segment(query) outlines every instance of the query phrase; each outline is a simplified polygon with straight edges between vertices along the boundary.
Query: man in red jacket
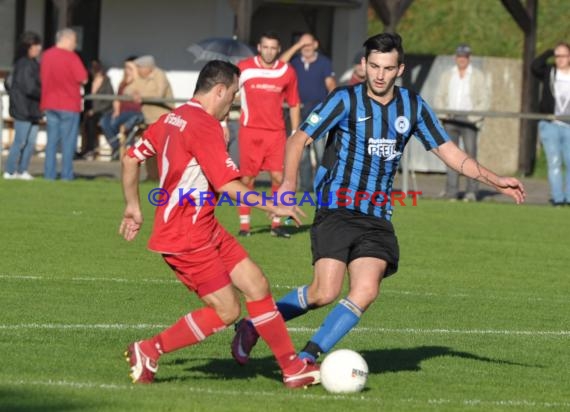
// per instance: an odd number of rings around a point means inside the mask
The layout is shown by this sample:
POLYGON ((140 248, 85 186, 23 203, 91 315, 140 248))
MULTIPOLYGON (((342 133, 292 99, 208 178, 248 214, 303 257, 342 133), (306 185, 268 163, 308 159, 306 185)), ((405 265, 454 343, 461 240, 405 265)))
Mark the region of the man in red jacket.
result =
POLYGON ((40 74, 42 87, 40 108, 46 112, 47 128, 47 142, 45 154, 44 179, 55 180, 57 176, 56 165, 56 154, 59 144, 61 144, 62 159, 61 180, 70 180, 74 179, 73 166, 73 159, 77 143, 80 114, 82 107, 81 86, 87 82, 88 75, 85 67, 78 55, 74 51, 77 45, 77 35, 72 29, 66 28, 56 32, 56 45, 45 52, 42 57, 40 68, 40 74))

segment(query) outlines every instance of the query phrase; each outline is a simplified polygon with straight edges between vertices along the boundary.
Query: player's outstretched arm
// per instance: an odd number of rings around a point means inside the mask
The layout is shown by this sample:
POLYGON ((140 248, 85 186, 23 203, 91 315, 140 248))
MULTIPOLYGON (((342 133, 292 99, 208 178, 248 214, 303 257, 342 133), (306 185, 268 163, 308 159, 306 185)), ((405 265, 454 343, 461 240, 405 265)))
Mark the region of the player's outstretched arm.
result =
POLYGON ((307 216, 297 205, 282 205, 273 201, 251 192, 249 188, 238 180, 233 180, 220 187, 217 191, 220 193, 226 193, 231 199, 236 200, 239 198, 239 194, 249 193, 246 199, 251 206, 267 212, 273 217, 289 217, 295 221, 297 226, 302 223, 301 218, 307 216))
POLYGON ((464 152, 453 142, 448 142, 432 150, 447 166, 466 176, 488 185, 494 188, 500 192, 513 198, 517 204, 523 203, 526 197, 526 193, 523 185, 517 178, 499 176, 490 170, 484 167, 474 159, 470 157, 464 152))
POLYGON ((297 130, 292 136, 287 139, 285 154, 284 168, 283 181, 278 191, 279 200, 284 192, 296 192, 297 181, 297 177, 301 156, 306 145, 310 144, 312 140, 308 134, 301 130, 297 130))
POLYGON ((127 241, 133 240, 138 233, 143 222, 143 216, 140 208, 139 191, 139 161, 135 158, 125 155, 122 160, 122 180, 123 192, 126 204, 122 220, 120 225, 119 232, 127 241))

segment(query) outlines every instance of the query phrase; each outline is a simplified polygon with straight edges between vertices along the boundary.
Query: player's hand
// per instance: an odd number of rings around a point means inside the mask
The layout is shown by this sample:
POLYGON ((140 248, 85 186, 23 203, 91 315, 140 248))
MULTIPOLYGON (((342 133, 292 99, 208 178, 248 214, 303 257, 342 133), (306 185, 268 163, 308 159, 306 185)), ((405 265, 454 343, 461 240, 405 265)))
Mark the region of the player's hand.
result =
POLYGON ((119 233, 123 236, 125 240, 130 241, 134 239, 138 233, 142 225, 143 221, 142 212, 141 214, 140 208, 131 208, 127 206, 125 210, 123 218, 119 229, 119 233))
POLYGON ((314 43, 314 39, 311 35, 307 34, 303 34, 298 41, 298 47, 302 48, 302 47, 311 45, 314 43))
POLYGON ((272 217, 287 217, 295 222, 295 226, 299 227, 302 223, 301 217, 306 217, 306 214, 298 206, 294 205, 292 206, 276 205, 272 213, 272 217))
POLYGON ((518 205, 524 202, 526 197, 526 192, 522 183, 518 179, 511 177, 499 177, 496 186, 500 192, 513 198, 518 205))
POLYGON ((296 189, 293 184, 284 181, 279 188, 277 192, 277 198, 279 202, 280 203, 284 203, 288 204, 295 199, 293 199, 295 192, 296 194, 296 189), (293 195, 290 194, 293 193, 293 195))

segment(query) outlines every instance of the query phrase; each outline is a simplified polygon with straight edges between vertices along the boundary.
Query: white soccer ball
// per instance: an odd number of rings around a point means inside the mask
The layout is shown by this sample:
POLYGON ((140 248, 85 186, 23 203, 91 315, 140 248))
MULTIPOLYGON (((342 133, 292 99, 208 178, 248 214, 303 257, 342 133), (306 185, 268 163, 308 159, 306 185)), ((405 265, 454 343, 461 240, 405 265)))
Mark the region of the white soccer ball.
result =
POLYGON ((359 392, 365 387, 368 375, 368 365, 362 356, 356 352, 348 349, 340 349, 329 354, 322 363, 320 369, 322 386, 329 392, 334 393, 354 393, 359 392))

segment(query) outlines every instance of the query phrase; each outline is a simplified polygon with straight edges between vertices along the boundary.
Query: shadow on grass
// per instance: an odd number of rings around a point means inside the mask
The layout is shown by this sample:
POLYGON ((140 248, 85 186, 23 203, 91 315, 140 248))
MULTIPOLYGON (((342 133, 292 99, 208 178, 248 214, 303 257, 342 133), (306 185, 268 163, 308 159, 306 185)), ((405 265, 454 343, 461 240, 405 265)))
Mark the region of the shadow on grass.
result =
MULTIPOLYGON (((542 367, 534 365, 530 365, 504 360, 485 357, 468 352, 456 351, 451 348, 442 346, 421 346, 413 348, 397 349, 384 349, 365 351, 360 352, 367 362, 370 374, 375 374, 405 372, 421 372, 421 363, 430 359, 447 356, 507 366, 542 367)), ((193 379, 250 379, 260 376, 280 381, 281 375, 275 360, 271 357, 252 358, 246 366, 238 366, 233 359, 223 358, 225 359, 193 358, 185 359, 179 358, 163 362, 161 366, 175 365, 181 367, 184 372, 184 376, 177 375, 176 377, 161 379, 157 377, 156 382, 181 381, 193 379), (197 365, 187 366, 191 363, 197 365)))
POLYGON ((200 358, 193 358, 185 359, 179 358, 171 360, 167 362, 161 362, 161 367, 172 365, 176 365, 183 368, 184 376, 182 374, 168 378, 161 379, 158 375, 155 380, 157 383, 173 381, 182 381, 200 379, 212 380, 251 379, 261 376, 279 381, 281 380, 281 374, 274 357, 252 358, 248 364, 244 366, 238 365, 233 359, 224 357, 223 359, 200 358), (187 366, 191 363, 200 363, 194 366, 187 366))
POLYGON ((451 348, 442 346, 419 346, 419 347, 400 349, 390 349, 366 351, 360 352, 367 362, 369 366, 369 373, 375 374, 401 372, 420 371, 422 362, 433 358, 442 357, 453 357, 489 363, 506 365, 511 366, 538 367, 537 366, 518 363, 506 360, 496 359, 481 356, 468 352, 456 351, 451 348))
POLYGON ((78 174, 80 173, 75 173, 75 179, 84 180, 90 181, 93 180, 101 178, 110 179, 117 179, 117 175, 110 173, 96 173, 90 174, 84 173, 78 174))
POLYGON ((16 388, 5 388, 0 389, 0 410, 14 412, 46 412, 87 410, 92 409, 100 409, 103 404, 97 404, 75 401, 63 395, 56 394, 46 389, 30 388, 32 389, 16 388))

